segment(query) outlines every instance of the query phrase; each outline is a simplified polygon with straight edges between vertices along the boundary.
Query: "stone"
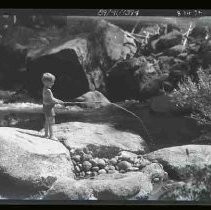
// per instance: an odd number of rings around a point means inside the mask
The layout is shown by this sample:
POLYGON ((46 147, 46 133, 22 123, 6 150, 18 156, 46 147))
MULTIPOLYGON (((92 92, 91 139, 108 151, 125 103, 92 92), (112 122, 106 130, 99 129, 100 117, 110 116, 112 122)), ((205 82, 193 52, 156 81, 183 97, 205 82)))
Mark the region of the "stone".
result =
POLYGON ((177 45, 181 44, 183 37, 182 33, 178 31, 175 31, 175 30, 171 32, 158 38, 157 40, 153 41, 152 45, 155 47, 153 47, 155 51, 162 51, 177 45))
POLYGON ((131 161, 131 159, 137 158, 137 155, 131 152, 126 151, 122 151, 117 155, 119 155, 119 159, 129 161, 131 161))
MULTIPOLYGON (((86 108, 98 108, 106 106, 110 104, 110 101, 100 92, 96 90, 94 91, 90 91, 84 94, 79 97, 75 98, 73 101, 85 102, 83 103, 85 104, 77 104, 81 107, 86 108)), ((88 155, 88 152, 87 153, 88 155)))
POLYGON ((100 174, 106 174, 107 173, 105 169, 101 169, 97 172, 100 174))
POLYGON ((84 154, 82 157, 83 160, 86 161, 90 161, 92 159, 92 155, 88 154, 84 154))
POLYGON ((113 170, 108 170, 108 172, 107 170, 108 174, 118 173, 117 172, 119 171, 113 170))
POLYGON ((97 163, 99 167, 100 169, 101 167, 101 169, 105 167, 106 165, 105 161, 103 159, 99 159, 97 162, 97 163))
POLYGON ((109 160, 109 163, 112 165, 116 165, 117 163, 117 159, 115 158, 113 158, 109 160))
POLYGON ((210 166, 211 162, 211 154, 210 156, 211 146, 209 145, 184 145, 182 146, 178 146, 166 148, 161 149, 150 153, 146 155, 146 159, 147 158, 152 161, 153 160, 158 160, 158 162, 162 164, 166 169, 169 175, 170 177, 170 175, 175 178, 175 177, 181 179, 188 179, 191 175, 190 170, 200 170, 205 169, 210 166))
POLYGON ((97 171, 93 171, 91 175, 93 176, 97 176, 98 174, 98 172, 97 171))
POLYGON ((0 183, 1 187, 0 194, 4 194, 7 198, 14 197, 17 199, 22 198, 20 199, 26 198, 35 193, 45 190, 49 189, 52 185, 58 178, 67 177, 75 177, 73 172, 74 168, 71 159, 70 161, 69 151, 59 142, 48 139, 43 138, 41 134, 36 131, 14 128, 4 127, 0 127, 0 152, 1 156, 0 161, 0 177, 1 175, 0 183))
POLYGON ((83 164, 82 164, 85 171, 89 171, 91 169, 92 165, 89 161, 84 161, 83 164))
POLYGON ((122 162, 118 163, 118 166, 119 170, 125 170, 125 171, 129 170, 129 167, 130 169, 132 165, 130 165, 132 164, 126 161, 120 161, 122 162))
MULTIPOLYGON (((112 151, 114 147, 119 149, 126 150, 133 152, 145 152, 149 149, 146 143, 138 134, 134 134, 130 132, 125 131, 121 131, 117 129, 115 129, 112 125, 99 123, 78 122, 69 122, 67 123, 56 124, 54 127, 55 136, 58 138, 64 137, 66 140, 64 143, 66 147, 72 147, 78 149, 82 149, 91 145, 96 145, 99 147, 104 146, 108 147, 108 153, 109 151, 109 147, 112 151), (86 138, 83 137, 86 136, 86 138)), ((81 153, 75 153, 81 155, 81 153)))
POLYGON ((158 164, 156 168, 156 166, 150 167, 156 169, 155 171, 151 170, 146 170, 144 174, 143 172, 113 173, 101 174, 90 179, 80 180, 76 180, 68 178, 57 180, 51 188, 47 191, 43 197, 43 200, 51 199, 55 200, 59 199, 60 200, 87 200, 93 196, 99 200, 136 200, 142 197, 148 197, 152 192, 163 185, 162 181, 156 184, 156 189, 154 184, 152 182, 152 178, 158 175, 162 176, 164 172, 160 166, 160 169, 158 164))
POLYGON ((97 166, 97 159, 90 159, 89 161, 93 166, 97 166))
POLYGON ((75 173, 80 172, 80 168, 77 166, 75 166, 75 170, 77 172, 75 173))
POLYGON ((67 178, 65 179, 57 180, 55 184, 47 193, 44 198, 44 200, 90 200, 88 199, 92 197, 92 192, 93 190, 88 187, 88 186, 84 184, 83 180, 80 180, 76 181, 73 179, 67 178))
POLYGON ((92 173, 91 171, 86 171, 86 173, 85 171, 86 175, 90 176, 92 173))
MULTIPOLYGON (((31 46, 27 53, 28 62, 27 63, 27 68, 33 79, 29 78, 29 83, 34 85, 28 85, 27 89, 29 89, 30 93, 40 98, 38 91, 41 88, 40 75, 45 72, 46 68, 55 75, 58 81, 58 84, 64 84, 61 86, 56 84, 55 93, 59 95, 62 100, 68 100, 71 98, 76 98, 89 91, 97 90, 103 92, 106 90, 105 74, 106 69, 110 69, 113 63, 119 60, 134 56, 137 50, 135 39, 130 34, 119 27, 104 20, 98 20, 93 23, 92 27, 93 29, 91 33, 81 33, 77 34, 73 37, 69 36, 69 29, 64 33, 57 31, 56 40, 51 40, 48 45, 37 46, 35 51, 35 46, 31 46), (93 64, 96 60, 99 61, 93 67, 93 64), (57 40, 61 40, 58 44, 57 40), (65 89, 70 91, 64 91, 65 89)), ((35 37, 40 36, 36 33, 32 33, 35 37)), ((47 33, 45 37, 49 37, 47 33)))
POLYGON ((111 170, 115 170, 115 167, 113 166, 109 166, 108 169, 111 170))
POLYGON ((81 156, 79 155, 76 155, 72 156, 72 159, 77 162, 80 162, 81 158, 81 156))
POLYGON ((151 164, 151 161, 148 160, 144 158, 139 162, 139 168, 141 169, 145 167, 146 166, 151 164))
POLYGON ((166 50, 165 54, 168 56, 174 56, 175 57, 182 53, 185 49, 183 46, 184 45, 179 44, 181 45, 177 45, 172 47, 167 50, 166 50))
POLYGON ((85 172, 83 171, 81 172, 80 173, 80 177, 84 177, 85 176, 85 172))
POLYGON ((93 167, 92 166, 92 170, 97 172, 98 170, 99 172, 99 167, 97 166, 93 167))

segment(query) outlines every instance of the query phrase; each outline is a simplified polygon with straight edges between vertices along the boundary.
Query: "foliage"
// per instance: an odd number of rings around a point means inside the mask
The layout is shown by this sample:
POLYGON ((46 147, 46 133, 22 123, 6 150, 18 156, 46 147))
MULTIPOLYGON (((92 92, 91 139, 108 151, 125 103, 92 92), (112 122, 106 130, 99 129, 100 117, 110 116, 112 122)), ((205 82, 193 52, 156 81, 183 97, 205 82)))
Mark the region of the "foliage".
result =
POLYGON ((202 170, 201 168, 189 167, 188 173, 190 174, 190 178, 183 186, 179 186, 167 192, 161 196, 162 201, 163 200, 171 200, 190 201, 209 201, 211 198, 211 184, 210 186, 211 180, 211 168, 210 166, 208 167, 204 167, 202 170))
POLYGON ((179 83, 178 88, 173 91, 170 95, 173 101, 176 102, 177 106, 181 108, 189 107, 192 111, 192 115, 196 117, 200 122, 206 122, 206 121, 211 119, 211 73, 210 75, 211 69, 202 70, 201 68, 200 68, 197 73, 198 73, 198 82, 193 82, 191 78, 189 76, 183 83, 179 83))

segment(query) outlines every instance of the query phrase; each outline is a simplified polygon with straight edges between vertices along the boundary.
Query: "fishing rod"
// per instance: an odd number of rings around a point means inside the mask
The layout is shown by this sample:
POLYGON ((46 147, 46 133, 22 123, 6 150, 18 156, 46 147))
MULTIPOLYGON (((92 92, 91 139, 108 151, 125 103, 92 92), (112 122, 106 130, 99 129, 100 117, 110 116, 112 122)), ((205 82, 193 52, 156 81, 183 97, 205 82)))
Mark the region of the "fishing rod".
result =
POLYGON ((103 103, 100 101, 95 101, 93 102, 64 102, 64 104, 82 104, 95 103, 103 103))
MULTIPOLYGON (((124 108, 121 106, 111 102, 108 103, 111 104, 120 109, 124 111, 125 111, 130 114, 137 119, 138 119, 139 122, 143 128, 148 137, 148 138, 150 142, 152 146, 153 144, 153 139, 151 135, 150 135, 148 130, 144 124, 143 120, 141 120, 141 118, 131 111, 127 110, 129 109, 124 108)), ((103 103, 100 101, 94 101, 92 102, 64 102, 64 104, 82 104, 97 103, 103 103)))

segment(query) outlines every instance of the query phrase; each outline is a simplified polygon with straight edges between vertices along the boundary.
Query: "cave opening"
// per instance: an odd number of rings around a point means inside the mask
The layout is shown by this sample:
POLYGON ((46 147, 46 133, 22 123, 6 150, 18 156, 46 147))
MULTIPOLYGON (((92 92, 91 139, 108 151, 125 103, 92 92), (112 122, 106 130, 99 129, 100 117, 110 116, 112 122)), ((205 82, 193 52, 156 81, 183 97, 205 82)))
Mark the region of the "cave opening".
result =
POLYGON ((62 100, 66 100, 67 101, 79 96, 89 91, 89 83, 84 70, 78 59, 78 57, 75 51, 71 49, 65 49, 53 54, 50 54, 42 56, 29 62, 27 70, 28 74, 28 78, 26 86, 27 86, 27 89, 32 96, 36 98, 41 99, 42 95, 42 90, 43 86, 41 80, 42 74, 46 72, 52 73, 56 78, 55 84, 52 89, 54 96, 62 100))

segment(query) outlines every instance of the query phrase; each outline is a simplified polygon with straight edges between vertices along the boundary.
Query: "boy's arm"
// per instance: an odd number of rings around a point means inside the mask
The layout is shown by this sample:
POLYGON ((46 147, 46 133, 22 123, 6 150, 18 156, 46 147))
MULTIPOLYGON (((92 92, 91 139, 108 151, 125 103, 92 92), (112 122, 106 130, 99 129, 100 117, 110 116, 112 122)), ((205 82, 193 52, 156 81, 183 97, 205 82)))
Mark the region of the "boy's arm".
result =
POLYGON ((59 103, 57 104, 62 104, 65 103, 61 100, 55 98, 52 93, 50 89, 48 89, 47 92, 49 98, 52 103, 56 104, 59 103))

